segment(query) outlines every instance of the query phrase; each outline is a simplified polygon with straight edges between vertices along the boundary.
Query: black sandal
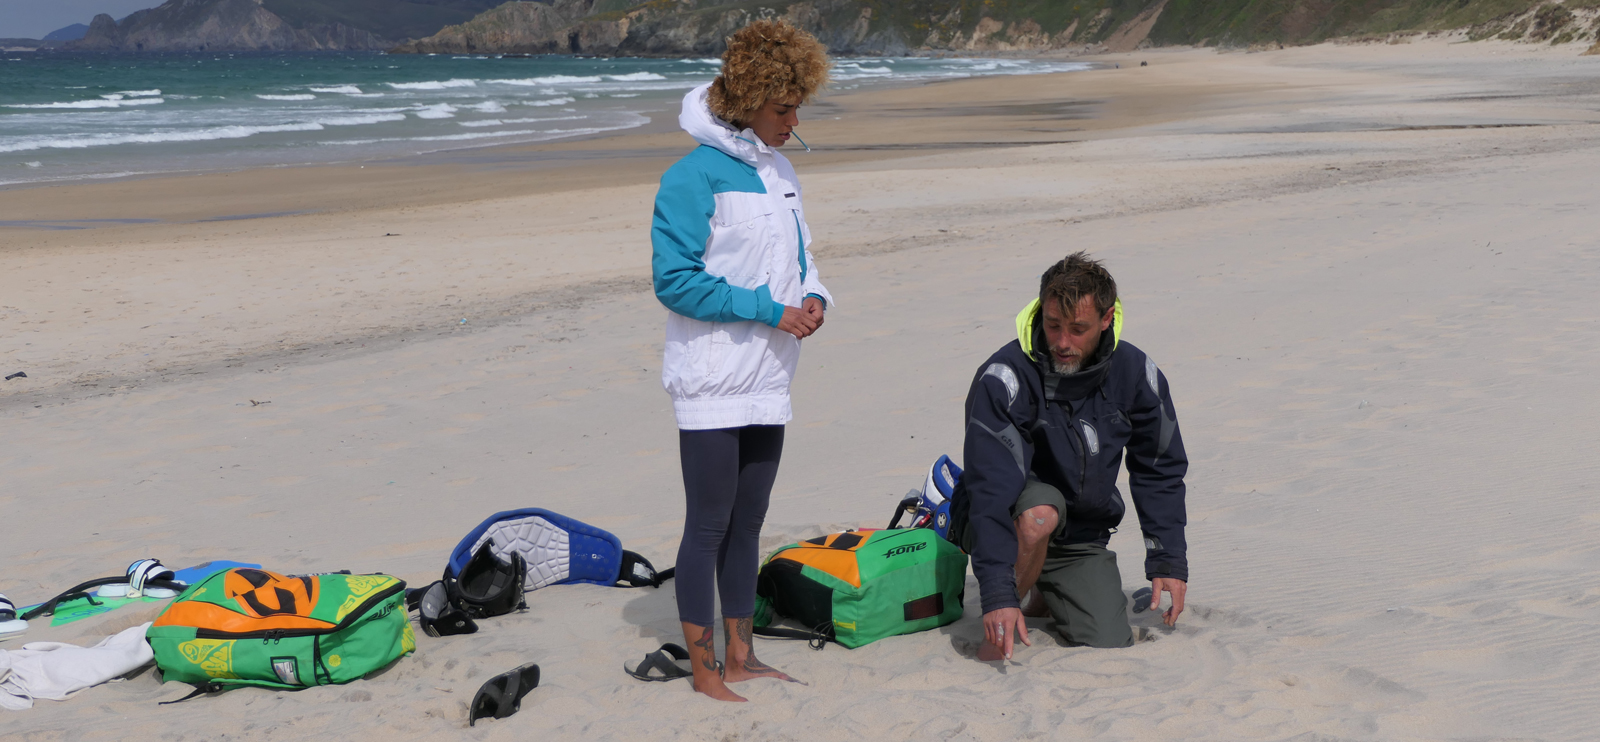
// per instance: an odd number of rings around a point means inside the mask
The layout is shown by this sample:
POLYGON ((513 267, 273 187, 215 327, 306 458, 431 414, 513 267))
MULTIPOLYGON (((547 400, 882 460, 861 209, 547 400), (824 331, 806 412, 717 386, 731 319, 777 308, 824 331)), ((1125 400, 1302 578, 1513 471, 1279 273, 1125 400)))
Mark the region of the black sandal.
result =
POLYGON ((692 677, 694 672, 678 663, 678 661, 689 661, 690 654, 681 646, 671 643, 666 643, 658 650, 645 655, 644 659, 631 667, 626 662, 624 668, 628 675, 640 680, 652 682, 660 682, 692 677))
POLYGON ((539 684, 540 670, 537 664, 531 663, 489 679, 477 692, 469 709, 469 726, 474 726, 477 719, 488 718, 503 719, 517 712, 520 707, 520 701, 539 684))

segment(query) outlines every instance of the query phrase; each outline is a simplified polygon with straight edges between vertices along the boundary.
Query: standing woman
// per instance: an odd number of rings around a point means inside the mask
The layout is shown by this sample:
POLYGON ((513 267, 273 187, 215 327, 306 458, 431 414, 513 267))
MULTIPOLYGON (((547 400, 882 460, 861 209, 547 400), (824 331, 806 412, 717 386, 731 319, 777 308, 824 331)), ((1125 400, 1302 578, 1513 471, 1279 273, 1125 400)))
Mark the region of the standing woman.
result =
POLYGON ((830 63, 824 47, 812 36, 781 21, 755 21, 730 37, 719 77, 685 96, 679 123, 701 145, 665 172, 656 198, 652 229, 654 289, 668 310, 662 381, 675 406, 687 509, 675 580, 680 617, 693 664, 695 690, 720 700, 745 701, 725 684, 761 677, 794 679, 756 659, 751 644, 759 539, 781 453, 785 425, 792 417, 788 392, 797 365, 801 341, 823 325, 825 307, 833 302, 813 264, 798 182, 790 162, 778 152, 798 124, 798 111, 826 82, 830 63), (725 667, 719 669, 713 644, 714 590, 721 600, 726 637, 725 667))

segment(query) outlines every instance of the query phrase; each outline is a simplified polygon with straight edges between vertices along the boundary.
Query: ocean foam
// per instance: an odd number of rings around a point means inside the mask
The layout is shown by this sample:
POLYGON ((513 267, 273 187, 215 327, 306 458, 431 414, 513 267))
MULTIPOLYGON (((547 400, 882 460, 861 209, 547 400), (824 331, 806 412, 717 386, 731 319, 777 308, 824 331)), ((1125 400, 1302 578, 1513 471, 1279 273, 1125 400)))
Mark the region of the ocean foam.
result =
POLYGON ((554 75, 540 77, 517 79, 501 79, 485 80, 486 83, 522 86, 534 86, 581 83, 595 83, 603 81, 601 76, 579 76, 554 75))
POLYGON ((584 88, 576 88, 575 91, 622 92, 649 92, 673 90, 685 90, 695 87, 705 81, 690 80, 670 81, 652 84, 636 84, 620 86, 612 85, 584 88))
POLYGON ((374 113, 372 114, 363 114, 317 119, 311 122, 325 126, 352 126, 369 125, 388 122, 403 121, 407 117, 402 113, 374 113))
POLYGON ((537 117, 510 119, 491 119, 471 121, 462 121, 456 123, 463 127, 476 128, 517 124, 535 123, 549 121, 580 120, 588 117, 580 115, 573 116, 545 117, 537 117))
POLYGON ((324 87, 312 86, 308 89, 314 92, 325 93, 334 93, 352 95, 363 95, 363 91, 358 86, 352 85, 325 86, 324 87))
POLYGON ((455 113, 458 109, 450 104, 442 103, 423 107, 415 112, 416 117, 423 119, 442 119, 453 118, 455 113))
POLYGON ((323 131, 328 126, 355 126, 402 120, 404 116, 400 114, 360 115, 336 117, 289 124, 254 126, 234 125, 188 130, 173 130, 142 133, 77 135, 62 137, 40 137, 0 144, 0 153, 53 149, 79 149, 126 144, 138 144, 206 141, 244 138, 267 133, 323 131))
POLYGON ((517 130, 501 132, 488 132, 472 134, 463 134, 433 137, 418 137, 409 141, 461 141, 496 137, 538 135, 538 140, 543 140, 577 136, 634 128, 649 122, 647 118, 639 117, 641 121, 613 126, 591 127, 571 129, 517 130))
POLYGON ((458 79, 443 81, 432 81, 408 83, 384 83, 394 89, 401 90, 441 90, 451 88, 476 87, 476 81, 469 79, 458 79))
POLYGON ((496 101, 492 100, 477 104, 466 105, 465 107, 484 113, 501 113, 506 111, 505 106, 496 101))
POLYGON ((96 100, 86 100, 37 104, 8 104, 4 107, 23 109, 98 109, 160 104, 166 102, 161 98, 153 98, 145 97, 126 99, 119 97, 108 97, 96 100))
POLYGON ((153 89, 151 90, 119 91, 118 95, 132 97, 150 97, 163 95, 161 89, 153 89))
POLYGON ((49 149, 78 149, 125 144, 135 144, 203 141, 244 138, 264 133, 317 131, 323 128, 320 124, 312 123, 267 126, 227 126, 193 130, 156 132, 129 134, 97 134, 50 138, 38 138, 0 145, 0 153, 49 149))
POLYGON ((524 141, 541 141, 636 128, 648 123, 650 119, 646 116, 630 113, 628 122, 616 125, 571 129, 550 129, 546 130, 532 129, 461 134, 441 136, 330 141, 321 143, 327 145, 361 145, 400 142, 450 142, 495 139, 516 136, 532 137, 524 141))
POLYGON ((262 94, 258 94, 254 97, 264 100, 275 101, 307 101, 316 100, 316 96, 309 94, 294 94, 284 95, 262 94))
POLYGON ((520 105, 537 107, 561 105, 565 105, 575 102, 575 99, 570 97, 561 97, 559 98, 531 101, 523 101, 519 102, 520 105))
POLYGON ((605 78, 613 81, 622 82, 659 81, 668 79, 659 74, 648 72, 633 73, 618 75, 604 75, 605 78))

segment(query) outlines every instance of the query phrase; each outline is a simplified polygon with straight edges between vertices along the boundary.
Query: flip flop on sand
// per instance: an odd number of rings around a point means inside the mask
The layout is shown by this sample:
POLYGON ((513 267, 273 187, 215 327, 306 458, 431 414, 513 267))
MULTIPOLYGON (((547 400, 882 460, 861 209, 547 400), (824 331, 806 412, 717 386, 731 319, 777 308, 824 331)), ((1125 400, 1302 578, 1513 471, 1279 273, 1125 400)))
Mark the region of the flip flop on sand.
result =
POLYGON ((693 673, 687 664, 690 658, 689 653, 681 646, 671 643, 665 643, 659 650, 647 654, 642 660, 635 664, 625 663, 624 668, 628 675, 640 680, 652 682, 668 681, 688 677, 692 677, 693 673))
POLYGON ((474 726, 477 719, 488 718, 503 719, 517 712, 520 707, 520 701, 539 684, 540 670, 537 664, 530 663, 490 679, 477 692, 469 709, 469 726, 474 726))
POLYGON ((0 636, 20 633, 26 631, 29 623, 17 619, 16 606, 2 594, 0 594, 0 636))

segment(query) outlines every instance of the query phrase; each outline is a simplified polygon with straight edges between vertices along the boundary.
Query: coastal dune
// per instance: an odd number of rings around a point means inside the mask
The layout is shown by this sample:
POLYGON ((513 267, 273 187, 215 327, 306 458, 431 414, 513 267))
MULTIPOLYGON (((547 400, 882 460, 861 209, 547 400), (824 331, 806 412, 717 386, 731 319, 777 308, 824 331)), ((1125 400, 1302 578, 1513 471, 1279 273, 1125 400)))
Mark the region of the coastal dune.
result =
MULTIPOLYGON (((760 657, 809 683, 741 686, 753 703, 732 707, 694 696, 686 683, 638 684, 620 666, 679 636, 672 590, 560 586, 529 594, 529 611, 485 621, 477 635, 418 639, 418 652, 363 682, 288 693, 244 690, 157 708, 188 691, 149 672, 5 719, 16 739, 460 736, 472 693, 486 678, 531 660, 544 678, 516 716, 465 732, 476 739, 794 739, 849 734, 869 739, 1583 739, 1591 735, 1600 641, 1596 481, 1600 399, 1588 391, 1600 362, 1593 193, 1600 192, 1600 62, 1571 48, 1427 41, 1404 45, 1321 46, 1248 55, 1188 49, 1106 57, 1122 67, 1045 77, 955 82, 825 99, 801 128, 816 153, 786 151, 801 173, 821 276, 840 302, 805 350, 763 548, 846 528, 879 526, 940 453, 960 457, 962 400, 978 363, 1014 335, 1012 319, 1049 263, 1082 248, 1105 260, 1122 287, 1127 339, 1151 355, 1170 379, 1189 454, 1190 606, 1174 631, 1135 613, 1140 642, 1125 651, 1060 647, 1038 624, 1011 663, 979 664, 976 584, 959 623, 850 650, 762 640, 760 657)), ((496 170, 462 161, 316 168, 0 191, 0 206, 41 219, 160 218, 164 223, 71 231, 0 229, 0 372, 29 371, 2 387, 0 591, 25 603, 150 555, 176 566, 222 558, 260 562, 278 571, 386 571, 419 586, 436 578, 452 545, 484 516, 509 507, 544 506, 610 530, 661 567, 673 563, 683 510, 672 417, 658 378, 663 311, 649 290, 647 231, 654 180, 688 139, 660 131, 504 152, 541 164, 496 170), (196 221, 229 213, 308 211, 229 223, 196 221)), ((88 641, 153 617, 156 605, 55 628, 38 621, 23 640, 88 641)), ((1132 514, 1113 539, 1129 594, 1143 583, 1138 523, 1132 514)))

